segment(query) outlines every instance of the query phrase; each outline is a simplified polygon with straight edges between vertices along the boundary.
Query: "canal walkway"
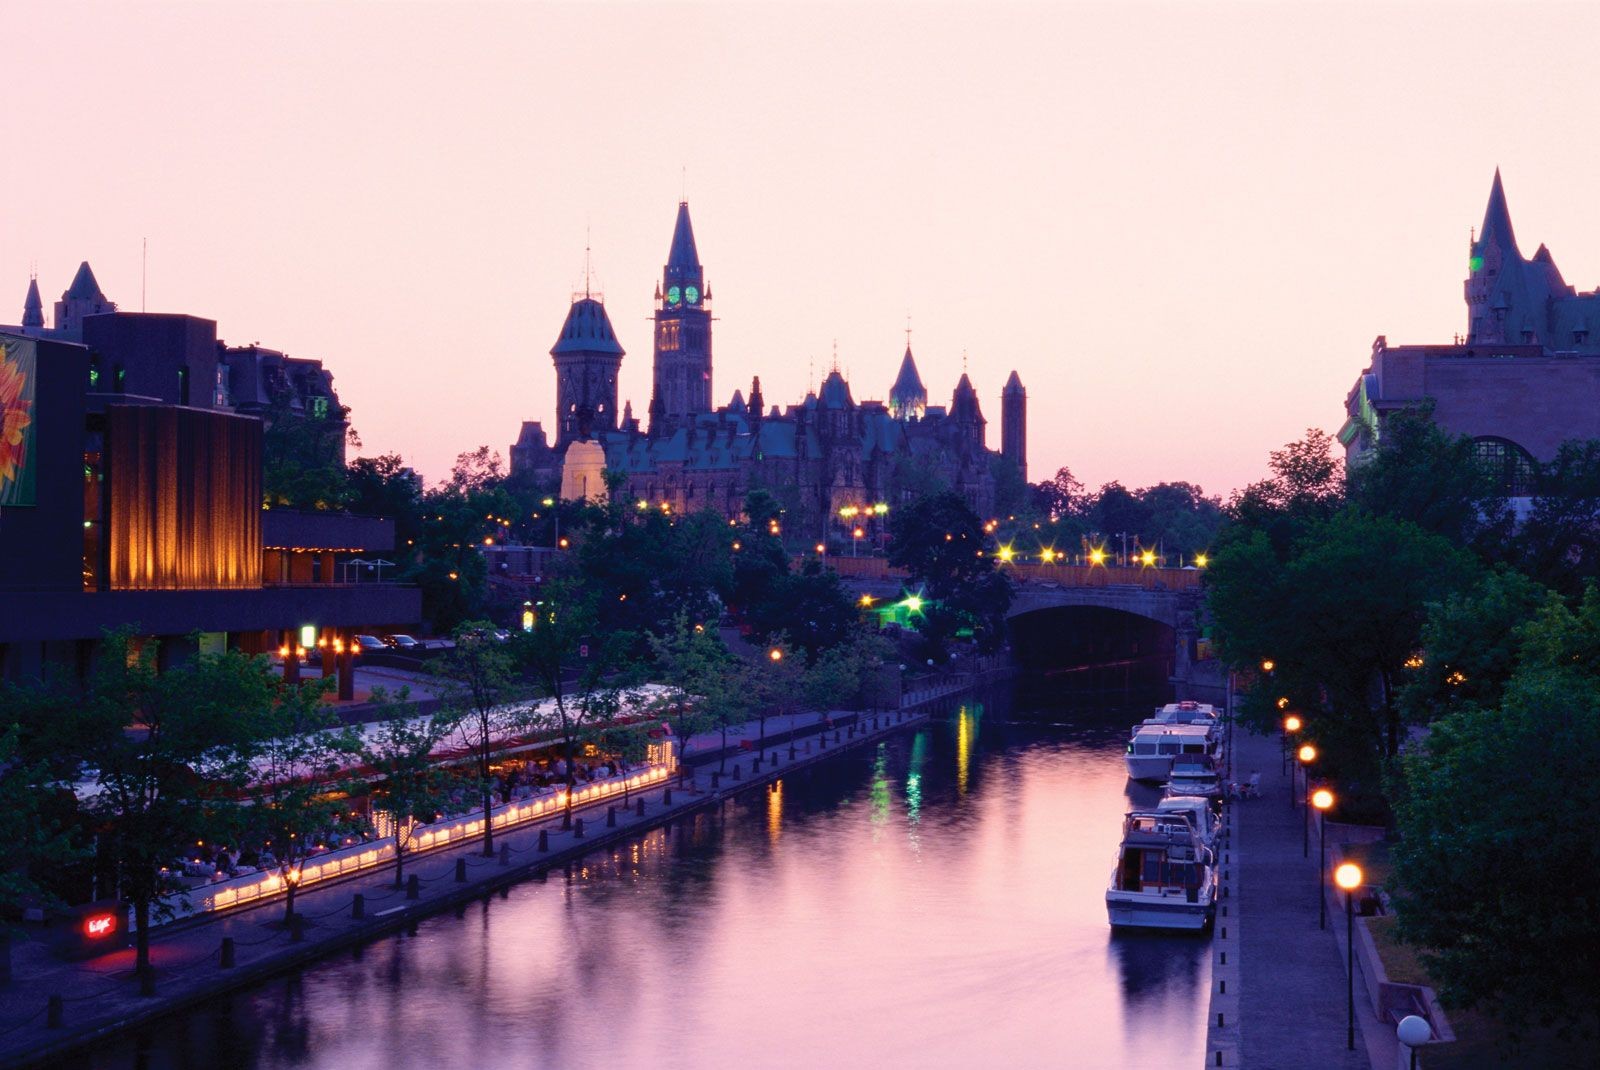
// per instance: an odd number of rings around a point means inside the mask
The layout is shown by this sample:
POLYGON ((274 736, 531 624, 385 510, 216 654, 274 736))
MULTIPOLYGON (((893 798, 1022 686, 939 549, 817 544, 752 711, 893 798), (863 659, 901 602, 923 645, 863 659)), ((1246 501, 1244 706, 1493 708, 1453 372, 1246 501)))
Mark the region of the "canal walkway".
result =
MULTIPOLYGON (((610 800, 579 808, 573 830, 564 829, 559 816, 533 821, 495 835, 496 857, 484 857, 477 842, 407 856, 408 887, 396 888, 390 867, 308 887, 296 899, 304 927, 284 927, 282 901, 171 923, 152 932, 151 955, 156 972, 157 996, 138 996, 132 947, 78 962, 63 961, 40 941, 13 947, 13 979, 0 990, 0 1067, 40 1065, 90 1041, 399 929, 408 929, 427 916, 500 891, 618 841, 686 819, 732 795, 927 721, 926 706, 942 696, 933 693, 896 711, 797 715, 795 719, 768 719, 765 754, 738 751, 715 763, 705 760, 721 748, 721 733, 693 737, 688 748, 690 776, 634 793, 626 808, 610 800)), ((754 738, 759 727, 748 724, 729 740, 754 738)), ((965 689, 951 682, 950 696, 965 689)))
POLYGON ((1253 770, 1261 773, 1261 798, 1231 803, 1221 866, 1225 895, 1218 915, 1213 950, 1213 986, 1205 1066, 1274 1070, 1395 1070, 1399 1051, 1393 1027, 1379 1022, 1373 1015, 1363 978, 1356 976, 1356 1051, 1347 1050, 1347 980, 1342 953, 1346 920, 1330 912, 1326 930, 1319 929, 1317 845, 1313 828, 1309 860, 1305 855, 1304 815, 1290 806, 1291 776, 1283 772, 1278 738, 1235 731, 1232 779, 1244 783, 1253 770))

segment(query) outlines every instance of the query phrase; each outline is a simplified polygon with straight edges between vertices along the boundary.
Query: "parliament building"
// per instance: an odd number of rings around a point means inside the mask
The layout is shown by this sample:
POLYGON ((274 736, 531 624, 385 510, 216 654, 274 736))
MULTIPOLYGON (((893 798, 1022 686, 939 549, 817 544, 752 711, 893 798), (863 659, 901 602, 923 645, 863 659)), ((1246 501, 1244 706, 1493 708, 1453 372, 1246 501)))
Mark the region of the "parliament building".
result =
POLYGON ((956 490, 984 517, 1006 504, 996 499, 1026 479, 1026 392, 1014 370, 1001 391, 1001 450, 990 451, 978 392, 965 372, 956 383, 948 405, 931 404, 908 343, 887 400, 858 400, 837 366, 797 404, 769 404, 757 375, 723 405, 714 405, 712 295, 699 259, 687 203, 680 203, 667 262, 655 295, 652 393, 644 425, 633 414, 631 403, 618 404, 618 374, 624 354, 602 301, 587 293, 574 298, 551 353, 555 365, 557 406, 553 444, 540 421, 525 422, 511 452, 511 473, 549 484, 560 479, 563 497, 600 497, 606 493, 602 472, 609 473, 623 499, 673 511, 711 510, 732 519, 741 513, 747 491, 764 488, 782 503, 790 532, 840 537, 828 520, 843 511, 905 502, 931 490, 956 490))

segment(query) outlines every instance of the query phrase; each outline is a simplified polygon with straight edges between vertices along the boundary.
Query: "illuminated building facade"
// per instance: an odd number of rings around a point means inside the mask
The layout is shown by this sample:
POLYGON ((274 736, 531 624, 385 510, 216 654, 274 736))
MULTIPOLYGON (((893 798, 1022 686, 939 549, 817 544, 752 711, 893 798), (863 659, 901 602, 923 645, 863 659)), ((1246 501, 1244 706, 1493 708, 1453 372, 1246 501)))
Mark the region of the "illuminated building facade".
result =
POLYGON ((1370 363, 1346 397, 1346 419, 1339 436, 1352 462, 1377 445, 1388 413, 1431 404, 1433 420, 1450 433, 1474 438, 1480 458, 1502 475, 1503 489, 1514 498, 1530 493, 1534 462, 1551 460, 1564 440, 1600 438, 1600 290, 1580 293, 1567 283, 1543 244, 1530 259, 1522 255, 1515 236, 1500 175, 1496 171, 1481 229, 1471 239, 1464 292, 1468 309, 1467 332, 1449 344, 1392 346, 1381 335, 1374 344, 1370 363))
MULTIPOLYGON (((368 582, 364 563, 394 550, 394 529, 389 519, 263 509, 263 415, 272 388, 286 389, 304 409, 323 396, 334 407, 330 378, 318 362, 299 362, 300 386, 280 375, 287 357, 255 346, 231 350, 217 342, 214 322, 190 316, 104 312, 83 315, 67 331, 43 327, 31 286, 22 328, 0 327, 0 400, 14 394, 5 427, 20 429, 18 463, 0 467, 0 679, 37 678, 51 663, 81 677, 89 671, 105 630, 133 626, 164 665, 200 649, 260 652, 347 640, 358 632, 404 630, 421 617, 420 592, 395 583, 368 582)), ((64 300, 93 275, 84 268, 64 300)), ((339 688, 350 693, 347 657, 339 688)))

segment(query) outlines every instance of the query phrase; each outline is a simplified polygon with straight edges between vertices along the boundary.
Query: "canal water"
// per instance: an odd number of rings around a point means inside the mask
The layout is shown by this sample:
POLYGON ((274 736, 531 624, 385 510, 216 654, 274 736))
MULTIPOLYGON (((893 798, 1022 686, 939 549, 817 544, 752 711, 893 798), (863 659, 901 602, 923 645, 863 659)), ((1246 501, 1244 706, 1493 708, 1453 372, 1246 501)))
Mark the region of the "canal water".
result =
POLYGON ((77 1070, 227 1067, 386 1070, 495 1067, 1044 1067, 1123 1068, 1201 1065, 1209 988, 1209 936, 1111 934, 1102 900, 1126 808, 1155 799, 1155 790, 1128 783, 1119 757, 1128 726, 1142 711, 1027 711, 1049 724, 1002 724, 998 711, 975 703, 951 718, 745 795, 694 821, 591 856, 584 864, 421 923, 414 936, 397 934, 120 1037, 69 1064, 77 1070))

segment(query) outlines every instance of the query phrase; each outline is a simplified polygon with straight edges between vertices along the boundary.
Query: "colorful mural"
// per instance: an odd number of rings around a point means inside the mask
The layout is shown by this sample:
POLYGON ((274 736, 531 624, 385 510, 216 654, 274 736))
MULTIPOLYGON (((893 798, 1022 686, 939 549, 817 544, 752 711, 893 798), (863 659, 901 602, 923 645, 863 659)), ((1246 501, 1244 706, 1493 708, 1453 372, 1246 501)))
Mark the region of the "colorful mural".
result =
POLYGON ((32 339, 13 336, 0 336, 0 507, 35 505, 35 436, 33 417, 36 383, 36 345, 32 339))

